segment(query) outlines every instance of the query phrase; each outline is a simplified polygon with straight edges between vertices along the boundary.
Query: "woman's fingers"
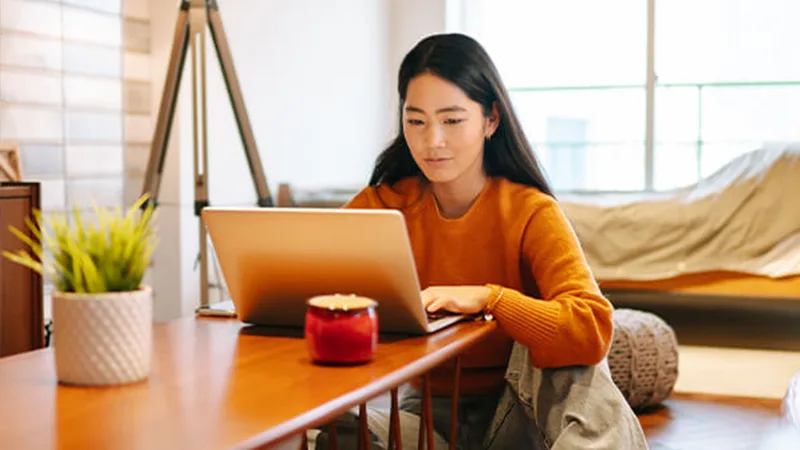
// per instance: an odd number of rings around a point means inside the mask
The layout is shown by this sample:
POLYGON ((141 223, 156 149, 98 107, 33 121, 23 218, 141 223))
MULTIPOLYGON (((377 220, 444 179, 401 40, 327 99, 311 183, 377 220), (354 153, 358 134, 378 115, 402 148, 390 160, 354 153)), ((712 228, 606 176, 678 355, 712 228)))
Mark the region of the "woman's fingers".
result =
POLYGON ((436 312, 440 310, 451 310, 452 304, 453 303, 449 297, 437 297, 425 308, 429 312, 436 312))
POLYGON ((432 313, 441 310, 445 310, 453 312, 460 312, 460 307, 459 302, 451 293, 452 289, 450 288, 438 286, 439 287, 430 287, 422 291, 422 297, 423 305, 427 312, 432 313))
POLYGON ((427 310, 428 308, 438 297, 434 294, 427 290, 426 290, 422 292, 422 299, 423 307, 427 310))

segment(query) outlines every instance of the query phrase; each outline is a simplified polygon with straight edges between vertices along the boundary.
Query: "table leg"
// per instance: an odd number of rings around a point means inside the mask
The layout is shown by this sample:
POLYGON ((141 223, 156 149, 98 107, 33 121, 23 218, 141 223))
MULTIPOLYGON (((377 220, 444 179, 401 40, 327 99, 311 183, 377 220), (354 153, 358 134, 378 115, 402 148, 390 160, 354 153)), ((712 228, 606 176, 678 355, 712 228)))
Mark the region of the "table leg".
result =
POLYGON ((427 372, 423 377, 423 395, 421 408, 419 434, 418 449, 427 448, 427 450, 434 450, 433 420, 431 398, 430 376, 427 372))
POLYGON ((335 421, 329 425, 329 450, 338 450, 338 434, 337 427, 335 421))
MULTIPOLYGON (((426 398, 423 392, 423 396, 420 411, 420 416, 418 436, 418 444, 417 449, 421 450, 425 448, 425 436, 426 408, 426 398)), ((423 386, 425 383, 426 378, 423 377, 423 386)))
POLYGON ((398 388, 391 389, 391 400, 390 423, 388 450, 402 450, 402 443, 400 426, 399 421, 399 411, 398 392, 398 388))
POLYGON ((368 426, 368 418, 366 406, 366 402, 359 405, 359 429, 360 433, 358 441, 358 446, 359 450, 370 450, 370 436, 368 426))
POLYGON ((299 448, 301 450, 307 450, 308 448, 307 432, 304 429, 301 434, 301 440, 299 448))
POLYGON ((460 391, 460 375, 461 367, 460 356, 455 357, 454 386, 454 390, 452 396, 451 419, 451 424, 449 444, 449 450, 455 450, 456 446, 457 436, 458 406, 460 391))

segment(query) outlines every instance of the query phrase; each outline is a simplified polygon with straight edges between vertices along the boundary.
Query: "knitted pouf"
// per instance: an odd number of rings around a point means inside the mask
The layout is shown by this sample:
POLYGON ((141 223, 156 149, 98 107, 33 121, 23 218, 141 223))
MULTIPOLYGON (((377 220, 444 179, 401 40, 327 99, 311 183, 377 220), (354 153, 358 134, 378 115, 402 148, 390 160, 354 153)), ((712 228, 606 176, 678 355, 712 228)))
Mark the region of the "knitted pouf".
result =
POLYGON ((613 341, 607 358, 613 381, 631 406, 635 410, 659 404, 672 393, 678 374, 678 345, 674 331, 664 320, 651 313, 627 309, 619 309, 614 312, 614 328, 613 341))

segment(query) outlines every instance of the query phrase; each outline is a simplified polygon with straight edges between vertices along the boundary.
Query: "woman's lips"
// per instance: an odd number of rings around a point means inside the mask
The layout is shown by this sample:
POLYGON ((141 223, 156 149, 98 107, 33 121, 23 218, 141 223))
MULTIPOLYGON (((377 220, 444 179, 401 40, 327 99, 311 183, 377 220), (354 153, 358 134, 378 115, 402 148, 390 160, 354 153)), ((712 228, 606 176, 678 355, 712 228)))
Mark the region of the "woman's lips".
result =
POLYGON ((451 158, 425 158, 425 163, 430 166, 433 167, 440 167, 445 165, 453 159, 451 158))

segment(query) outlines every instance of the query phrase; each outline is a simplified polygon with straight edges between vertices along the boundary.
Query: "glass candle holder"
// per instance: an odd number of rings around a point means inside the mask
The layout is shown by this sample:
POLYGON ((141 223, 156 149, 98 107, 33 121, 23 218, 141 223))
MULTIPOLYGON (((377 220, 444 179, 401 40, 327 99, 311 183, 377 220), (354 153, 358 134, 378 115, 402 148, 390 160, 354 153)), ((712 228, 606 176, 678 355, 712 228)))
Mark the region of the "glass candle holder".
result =
POLYGON ((333 294, 314 297, 308 300, 304 331, 309 355, 313 362, 321 364, 344 365, 365 363, 372 360, 378 341, 378 331, 377 302, 369 298, 352 295, 333 294))

